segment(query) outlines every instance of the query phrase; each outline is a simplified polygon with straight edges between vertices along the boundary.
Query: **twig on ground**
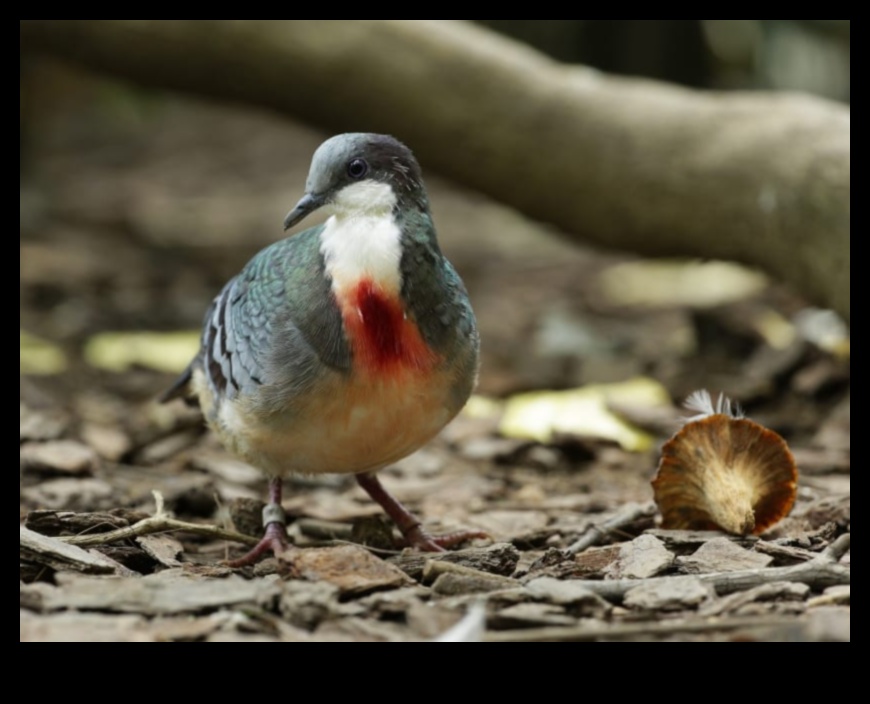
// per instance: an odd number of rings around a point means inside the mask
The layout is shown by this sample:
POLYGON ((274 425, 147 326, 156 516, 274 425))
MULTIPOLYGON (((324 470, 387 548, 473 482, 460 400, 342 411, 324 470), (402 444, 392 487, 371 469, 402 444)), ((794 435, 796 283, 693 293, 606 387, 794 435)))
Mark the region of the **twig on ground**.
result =
POLYGON ((575 555, 595 545, 610 534, 640 519, 654 515, 657 508, 653 502, 643 504, 629 503, 608 520, 598 525, 591 526, 581 537, 565 550, 566 555, 575 555))
POLYGON ((786 627, 794 625, 795 619, 776 617, 761 619, 754 617, 745 617, 730 619, 698 619, 663 622, 626 623, 608 626, 560 628, 556 627, 487 632, 483 638, 484 642, 563 642, 597 640, 603 638, 627 638, 645 635, 670 635, 684 633, 698 633, 746 629, 786 627))
POLYGON ((713 585, 719 595, 748 589, 771 582, 784 581, 804 583, 814 589, 821 589, 842 584, 850 584, 850 567, 838 564, 839 559, 850 549, 850 533, 839 537, 815 558, 806 562, 790 566, 705 574, 697 575, 701 582, 713 585))
MULTIPOLYGON (((697 575, 696 578, 703 583, 712 585, 717 593, 721 595, 752 588, 764 584, 783 581, 804 583, 816 590, 842 584, 850 584, 850 567, 838 564, 838 560, 850 549, 850 534, 843 534, 815 558, 804 563, 785 567, 769 567, 729 572, 720 572, 697 575)), ((644 579, 594 580, 575 580, 574 584, 579 583, 600 596, 610 601, 619 602, 629 590, 668 579, 684 579, 686 578, 669 576, 644 579)))
POLYGON ((253 545, 259 542, 257 538, 215 526, 190 523, 173 518, 165 513, 162 494, 154 491, 156 510, 154 515, 140 521, 130 526, 99 534, 72 536, 63 537, 59 539, 69 544, 81 547, 88 547, 105 545, 127 539, 160 533, 175 531, 182 531, 213 538, 253 545))

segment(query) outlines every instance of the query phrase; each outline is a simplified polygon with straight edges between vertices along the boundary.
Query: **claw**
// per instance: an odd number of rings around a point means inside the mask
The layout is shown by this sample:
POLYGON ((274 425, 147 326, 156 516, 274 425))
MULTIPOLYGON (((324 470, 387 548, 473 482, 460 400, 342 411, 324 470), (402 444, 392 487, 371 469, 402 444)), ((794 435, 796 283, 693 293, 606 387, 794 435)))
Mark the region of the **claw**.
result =
POLYGON ((429 535, 419 524, 403 533, 407 546, 415 548, 425 552, 443 552, 472 539, 483 538, 490 538, 488 534, 482 531, 458 531, 442 535, 429 535))
POLYGON ((272 522, 267 525, 263 537, 248 553, 239 558, 225 562, 226 566, 233 568, 238 568, 253 565, 265 554, 271 551, 276 557, 291 548, 283 523, 272 522))

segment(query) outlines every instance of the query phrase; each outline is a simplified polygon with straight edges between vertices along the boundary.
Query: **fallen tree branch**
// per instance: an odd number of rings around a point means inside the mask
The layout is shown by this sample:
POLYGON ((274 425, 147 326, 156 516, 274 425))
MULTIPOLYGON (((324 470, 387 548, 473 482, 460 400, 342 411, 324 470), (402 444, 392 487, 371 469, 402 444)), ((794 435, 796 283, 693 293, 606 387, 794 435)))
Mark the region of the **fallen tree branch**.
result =
POLYGON ((653 255, 730 259, 765 269, 815 300, 850 318, 850 113, 847 107, 817 98, 789 94, 696 92, 650 81, 612 78, 582 67, 561 65, 518 43, 459 20, 265 21, 99 20, 21 20, 21 49, 44 52, 147 85, 264 106, 332 130, 390 132, 410 143, 426 165, 581 238, 610 247, 653 255))

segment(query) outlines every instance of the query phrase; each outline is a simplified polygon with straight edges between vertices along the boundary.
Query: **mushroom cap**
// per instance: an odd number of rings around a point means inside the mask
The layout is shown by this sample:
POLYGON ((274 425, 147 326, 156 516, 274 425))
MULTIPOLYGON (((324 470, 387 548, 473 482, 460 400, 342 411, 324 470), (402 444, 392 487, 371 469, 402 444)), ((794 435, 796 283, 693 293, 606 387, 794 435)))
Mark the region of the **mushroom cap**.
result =
POLYGON ((735 418, 723 413, 714 413, 686 423, 664 446, 658 470, 652 482, 656 502, 663 516, 662 527, 670 529, 719 529, 739 535, 759 534, 777 522, 789 513, 795 501, 797 485, 797 470, 794 458, 782 436, 746 418, 735 418))

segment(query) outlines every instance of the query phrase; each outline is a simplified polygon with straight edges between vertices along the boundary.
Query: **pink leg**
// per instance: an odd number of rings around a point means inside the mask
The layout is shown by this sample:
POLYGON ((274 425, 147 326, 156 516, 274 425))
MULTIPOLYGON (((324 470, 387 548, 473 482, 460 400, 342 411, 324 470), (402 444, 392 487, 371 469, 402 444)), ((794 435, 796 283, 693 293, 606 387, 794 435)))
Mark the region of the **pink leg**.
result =
POLYGON ((269 502, 264 509, 263 513, 265 530, 262 538, 249 552, 236 560, 228 561, 227 565, 233 568, 237 568, 254 564, 266 553, 271 551, 274 555, 279 555, 290 547, 285 527, 286 519, 281 503, 282 497, 282 478, 274 477, 269 480, 269 502))
POLYGON ((403 535, 408 546, 429 552, 443 552, 446 548, 453 547, 467 540, 474 538, 488 538, 487 534, 480 531, 461 531, 439 536, 430 536, 422 527, 420 520, 410 512, 384 488, 375 474, 371 473, 356 474, 356 479, 358 483, 374 501, 378 503, 395 523, 403 535))

